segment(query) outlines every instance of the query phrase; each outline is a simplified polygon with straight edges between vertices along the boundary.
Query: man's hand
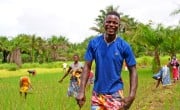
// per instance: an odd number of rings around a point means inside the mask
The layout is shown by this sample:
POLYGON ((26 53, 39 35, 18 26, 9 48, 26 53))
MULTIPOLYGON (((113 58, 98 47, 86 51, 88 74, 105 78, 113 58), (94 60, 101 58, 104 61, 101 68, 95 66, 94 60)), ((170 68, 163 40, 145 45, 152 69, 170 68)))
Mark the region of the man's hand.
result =
POLYGON ((77 104, 79 105, 80 109, 84 104, 86 100, 85 95, 84 93, 79 93, 77 97, 76 98, 77 104))
POLYGON ((135 98, 130 96, 128 97, 127 97, 121 100, 123 107, 124 105, 124 110, 128 110, 133 102, 135 98))
POLYGON ((61 83, 63 82, 63 79, 62 79, 57 82, 61 83))

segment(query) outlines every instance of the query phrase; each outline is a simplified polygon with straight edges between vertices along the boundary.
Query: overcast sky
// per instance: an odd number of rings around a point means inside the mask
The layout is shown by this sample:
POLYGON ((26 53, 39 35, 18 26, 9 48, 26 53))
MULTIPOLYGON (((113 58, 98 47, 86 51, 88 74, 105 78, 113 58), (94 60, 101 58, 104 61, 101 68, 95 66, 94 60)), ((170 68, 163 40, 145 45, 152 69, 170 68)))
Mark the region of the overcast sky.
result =
POLYGON ((22 33, 29 34, 35 34, 42 37, 47 38, 53 35, 59 36, 60 35, 66 36, 69 41, 74 43, 75 42, 81 42, 87 37, 98 34, 88 28, 95 26, 95 18, 100 14, 99 10, 104 9, 108 6, 112 5, 115 6, 119 6, 119 12, 121 12, 132 17, 141 22, 146 23, 151 20, 156 24, 161 23, 166 26, 173 25, 177 25, 180 19, 180 15, 172 16, 168 15, 175 9, 179 8, 180 4, 180 0, 0 0, 0 35, 11 36, 15 36, 22 33))

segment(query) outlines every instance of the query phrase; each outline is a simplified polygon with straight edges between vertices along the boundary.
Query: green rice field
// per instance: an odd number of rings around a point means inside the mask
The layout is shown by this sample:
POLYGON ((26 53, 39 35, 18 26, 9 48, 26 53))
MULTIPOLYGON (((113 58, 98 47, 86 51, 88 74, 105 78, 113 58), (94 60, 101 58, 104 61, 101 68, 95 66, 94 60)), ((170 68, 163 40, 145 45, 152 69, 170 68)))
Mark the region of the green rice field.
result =
MULTIPOLYGON (((35 68, 37 72, 37 76, 30 76, 33 88, 28 94, 26 99, 19 95, 19 78, 24 75, 28 75, 27 68, 19 69, 14 71, 10 71, 5 69, 0 69, 0 110, 79 110, 78 106, 75 99, 71 97, 67 97, 67 90, 69 83, 69 77, 66 77, 62 83, 58 83, 58 81, 64 74, 61 68, 41 68, 37 67, 39 68, 35 68)), ((138 68, 139 83, 136 98, 131 107, 130 110, 180 110, 180 81, 167 87, 160 86, 159 88, 155 88, 156 82, 152 77, 153 74, 151 73, 150 69, 146 68, 138 68)), ((122 75, 125 86, 124 95, 127 96, 129 91, 129 77, 128 72, 124 71, 123 70, 122 75)), ((90 110, 90 104, 91 90, 86 90, 86 102, 84 106, 83 106, 81 110, 90 110)))

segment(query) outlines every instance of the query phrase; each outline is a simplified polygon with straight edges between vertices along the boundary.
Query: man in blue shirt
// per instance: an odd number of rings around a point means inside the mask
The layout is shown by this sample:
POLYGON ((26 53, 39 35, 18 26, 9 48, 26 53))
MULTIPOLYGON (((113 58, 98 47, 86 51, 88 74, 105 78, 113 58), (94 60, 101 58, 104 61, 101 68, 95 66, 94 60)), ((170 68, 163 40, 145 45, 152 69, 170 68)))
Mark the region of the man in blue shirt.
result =
POLYGON ((93 60, 95 60, 96 65, 95 78, 92 98, 91 101, 91 110, 97 110, 101 109, 106 110, 116 110, 125 109, 125 110, 129 108, 135 98, 137 88, 138 78, 136 70, 136 63, 134 55, 131 48, 129 44, 120 37, 116 36, 120 23, 120 17, 118 13, 113 11, 114 12, 109 12, 106 16, 104 24, 105 32, 104 34, 99 35, 90 41, 85 55, 85 60, 86 60, 81 78, 81 83, 79 93, 76 99, 80 107, 85 103, 85 88, 87 83, 88 77, 88 73, 90 72, 93 60), (130 75, 130 92, 128 97, 123 97, 123 83, 121 79, 121 72, 124 60, 126 61, 130 75))

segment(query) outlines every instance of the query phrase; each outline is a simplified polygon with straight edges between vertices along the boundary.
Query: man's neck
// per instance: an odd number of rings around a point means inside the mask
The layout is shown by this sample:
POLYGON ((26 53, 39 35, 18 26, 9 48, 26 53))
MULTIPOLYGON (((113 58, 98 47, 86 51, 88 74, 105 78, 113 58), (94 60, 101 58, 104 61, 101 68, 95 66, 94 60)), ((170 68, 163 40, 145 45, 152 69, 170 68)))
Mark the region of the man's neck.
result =
POLYGON ((79 61, 75 61, 74 64, 77 64, 78 62, 79 61))
POLYGON ((105 34, 104 36, 104 40, 108 43, 114 42, 113 41, 116 39, 116 35, 109 35, 105 34))

